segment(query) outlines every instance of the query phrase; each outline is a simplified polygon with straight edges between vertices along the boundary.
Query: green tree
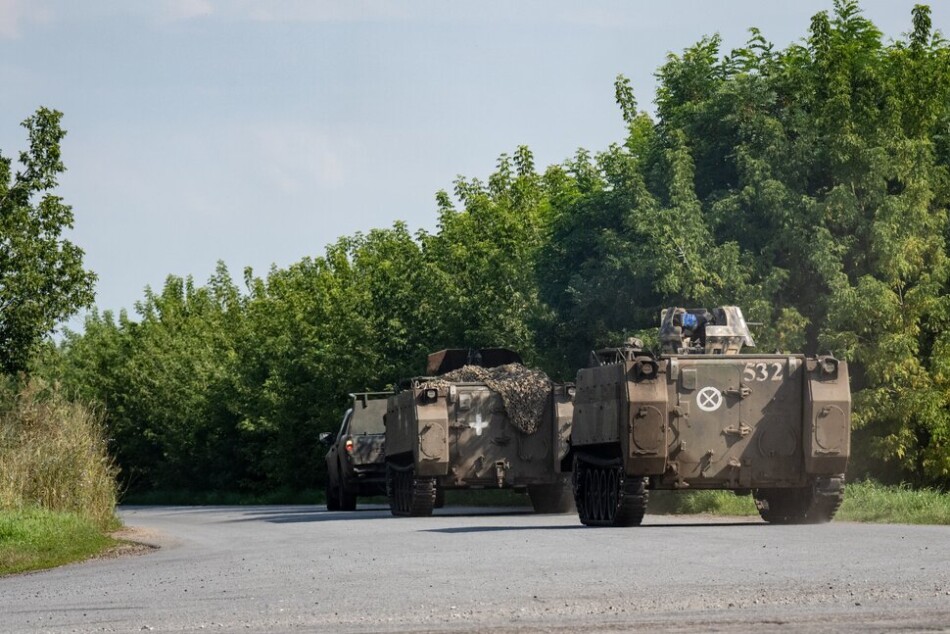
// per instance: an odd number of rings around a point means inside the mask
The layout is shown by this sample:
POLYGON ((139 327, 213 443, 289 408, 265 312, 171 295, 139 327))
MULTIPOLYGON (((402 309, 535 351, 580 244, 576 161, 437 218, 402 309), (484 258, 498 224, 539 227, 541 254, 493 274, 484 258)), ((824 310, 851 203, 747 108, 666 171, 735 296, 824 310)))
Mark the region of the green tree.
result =
POLYGON ((105 402, 123 466, 140 470, 148 486, 228 487, 249 489, 306 488, 320 484, 318 433, 336 428, 349 391, 380 389, 422 371, 425 353, 443 347, 509 345, 559 378, 570 379, 591 349, 655 327, 662 306, 740 304, 750 320, 764 323, 754 334, 762 349, 835 353, 849 358, 854 396, 856 471, 923 484, 950 485, 950 49, 933 30, 927 6, 914 7, 909 35, 889 44, 853 0, 836 0, 833 11, 814 16, 805 41, 778 51, 754 28, 746 46, 724 54, 715 35, 667 59, 658 71, 657 119, 639 110, 630 82, 620 76, 614 88, 627 136, 598 154, 583 151, 539 173, 527 147, 501 157, 488 180, 458 177, 453 196, 438 192, 438 229, 411 235, 403 224, 341 238, 316 256, 258 278, 246 271, 247 296, 240 295, 223 269, 203 289, 177 277, 139 305, 139 321, 93 314, 84 334, 67 336, 62 374, 81 394, 105 402))
POLYGON ((100 404, 106 412, 106 423, 125 486, 132 490, 163 489, 236 489, 247 485, 258 456, 246 454, 236 406, 237 345, 242 341, 243 299, 222 264, 206 286, 197 286, 190 278, 169 277, 160 294, 147 289, 144 299, 136 305, 139 321, 132 321, 123 311, 116 320, 110 312, 88 315, 83 334, 67 332, 61 345, 59 363, 47 370, 80 400, 100 404))
POLYGON ((258 451, 261 477, 272 485, 302 488, 319 484, 323 475, 319 469, 300 469, 300 465, 318 461, 321 451, 316 439, 321 431, 336 431, 350 392, 382 390, 408 376, 422 374, 426 353, 438 345, 439 290, 432 267, 425 262, 420 244, 408 232, 404 224, 396 223, 392 229, 378 229, 337 240, 318 258, 306 258, 284 270, 274 269, 263 280, 248 273, 247 333, 239 350, 239 372, 241 424, 258 451))
POLYGON ((257 456, 255 467, 259 481, 271 487, 307 488, 319 482, 318 470, 300 466, 318 464, 320 453, 317 443, 318 432, 332 430, 338 422, 347 393, 366 389, 365 374, 375 361, 371 323, 356 282, 357 278, 350 255, 353 240, 344 237, 327 248, 323 257, 305 258, 284 270, 273 268, 265 279, 254 278, 251 271, 245 272, 250 294, 247 308, 248 334, 239 351, 239 403, 242 419, 240 424, 257 456))
POLYGON ((550 205, 544 181, 535 169, 533 155, 527 147, 521 145, 512 156, 502 155, 487 182, 460 177, 456 180, 454 191, 459 207, 445 191, 438 192, 439 226, 437 234, 421 236, 425 260, 437 271, 435 281, 440 304, 439 333, 442 344, 449 347, 510 347, 529 359, 536 357, 534 327, 545 311, 538 294, 534 263, 545 238, 550 216, 550 205))
POLYGON ((536 264, 543 298, 556 314, 555 348, 565 353, 561 366, 576 368, 585 362, 590 348, 618 342, 623 336, 657 326, 660 308, 672 304, 706 304, 750 299, 750 279, 735 242, 717 243, 695 189, 695 161, 690 149, 691 138, 683 131, 663 121, 655 124, 646 113, 636 112, 636 102, 628 80, 620 76, 614 90, 629 132, 623 145, 614 145, 592 159, 584 150, 562 166, 548 170, 547 178, 562 183, 562 194, 552 196, 555 211, 551 226, 551 236, 536 264))
MULTIPOLYGON (((814 16, 806 43, 776 53, 755 31, 747 47, 720 58, 717 38, 705 39, 682 56, 672 56, 660 71, 661 87, 658 92, 659 136, 686 150, 696 171, 692 179, 703 225, 710 227, 714 245, 734 245, 739 273, 713 297, 742 299, 753 306, 751 317, 772 324, 760 339, 771 347, 802 346, 811 351, 832 350, 852 361, 858 467, 917 483, 950 483, 950 394, 944 363, 948 273, 947 246, 949 197, 946 135, 950 109, 950 55, 946 41, 932 33, 929 8, 919 5, 912 12, 913 29, 905 39, 886 45, 879 30, 862 15, 857 1, 836 0, 833 15, 822 12, 814 16)), ((658 162, 653 182, 670 173, 672 162, 658 162)), ((715 291, 715 266, 702 279, 715 291)))
POLYGON ((60 144, 65 132, 59 124, 63 114, 43 107, 21 124, 28 130, 29 149, 18 154, 20 169, 14 173, 12 160, 0 155, 0 371, 13 372, 25 370, 39 343, 60 322, 93 301, 96 276, 82 267, 83 251, 63 237, 63 231, 73 227, 72 209, 52 192, 57 186, 57 177, 66 169, 61 161, 60 144))
POLYGON ((913 31, 904 39, 887 44, 854 0, 835 0, 833 13, 814 16, 806 43, 777 52, 754 28, 747 46, 723 56, 718 36, 705 38, 679 55, 670 55, 658 72, 657 121, 638 113, 630 82, 618 77, 616 95, 629 137, 592 161, 584 152, 554 175, 568 187, 554 201, 553 233, 537 265, 543 297, 557 315, 559 349, 574 349, 570 360, 579 364, 582 347, 654 324, 658 304, 741 304, 750 320, 766 323, 755 335, 764 349, 833 351, 852 361, 858 467, 918 483, 950 484, 950 391, 945 366, 948 277, 948 124, 950 117, 950 47, 932 28, 928 7, 916 6, 912 15, 913 31))

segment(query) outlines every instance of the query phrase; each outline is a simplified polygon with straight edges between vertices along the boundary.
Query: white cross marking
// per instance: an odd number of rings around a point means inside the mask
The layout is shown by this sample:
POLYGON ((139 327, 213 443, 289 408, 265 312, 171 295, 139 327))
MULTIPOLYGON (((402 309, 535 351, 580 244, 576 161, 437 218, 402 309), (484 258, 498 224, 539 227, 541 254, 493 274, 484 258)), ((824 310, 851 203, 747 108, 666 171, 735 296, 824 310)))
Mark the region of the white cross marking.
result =
POLYGON ((489 423, 482 420, 480 413, 476 413, 476 418, 474 423, 470 423, 469 427, 475 430, 477 436, 482 436, 482 430, 487 427, 489 423))

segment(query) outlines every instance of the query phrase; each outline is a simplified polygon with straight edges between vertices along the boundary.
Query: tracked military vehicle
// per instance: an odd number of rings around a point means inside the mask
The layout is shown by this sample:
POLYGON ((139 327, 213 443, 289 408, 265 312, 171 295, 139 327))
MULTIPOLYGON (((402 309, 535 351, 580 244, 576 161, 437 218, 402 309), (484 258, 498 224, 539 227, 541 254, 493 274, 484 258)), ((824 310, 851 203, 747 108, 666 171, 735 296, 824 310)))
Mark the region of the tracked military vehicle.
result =
POLYGON ((628 526, 641 524, 650 490, 726 489, 741 494, 752 493, 763 520, 774 523, 817 523, 830 521, 842 502, 845 472, 850 452, 850 393, 847 363, 830 356, 811 357, 800 354, 750 354, 742 350, 755 345, 739 307, 725 306, 711 310, 670 308, 662 312, 660 332, 661 354, 655 355, 633 338, 620 347, 593 351, 590 366, 578 373, 572 432, 574 494, 581 523, 594 526, 628 526))
POLYGON ((429 516, 446 489, 526 489, 536 512, 569 512, 573 507, 573 498, 566 459, 572 412, 572 387, 553 384, 543 373, 525 368, 518 354, 503 348, 473 350, 448 349, 429 355, 427 375, 404 381, 396 395, 389 397, 385 423, 386 436, 387 489, 392 513, 397 516, 429 516))

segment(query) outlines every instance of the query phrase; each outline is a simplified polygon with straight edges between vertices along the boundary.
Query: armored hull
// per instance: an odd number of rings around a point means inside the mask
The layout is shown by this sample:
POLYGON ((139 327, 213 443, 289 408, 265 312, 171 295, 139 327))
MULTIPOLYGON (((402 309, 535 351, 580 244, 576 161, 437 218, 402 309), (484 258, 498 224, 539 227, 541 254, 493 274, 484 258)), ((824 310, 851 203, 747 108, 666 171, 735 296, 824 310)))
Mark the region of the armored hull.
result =
POLYGON ((563 512, 570 509, 572 500, 569 480, 562 473, 568 445, 573 406, 569 386, 548 384, 538 406, 534 427, 528 431, 515 425, 501 393, 484 382, 454 381, 437 376, 412 378, 399 393, 389 398, 386 420, 386 455, 390 504, 395 515, 429 515, 441 491, 454 489, 507 488, 527 490, 538 512, 563 512))
POLYGON ((656 357, 637 347, 600 350, 593 365, 579 372, 572 430, 575 494, 581 520, 587 524, 626 525, 640 523, 650 489, 725 489, 754 494, 763 517, 772 522, 817 522, 830 520, 840 503, 850 446, 850 393, 847 364, 831 357, 807 357, 803 355, 697 354, 666 354, 656 357))

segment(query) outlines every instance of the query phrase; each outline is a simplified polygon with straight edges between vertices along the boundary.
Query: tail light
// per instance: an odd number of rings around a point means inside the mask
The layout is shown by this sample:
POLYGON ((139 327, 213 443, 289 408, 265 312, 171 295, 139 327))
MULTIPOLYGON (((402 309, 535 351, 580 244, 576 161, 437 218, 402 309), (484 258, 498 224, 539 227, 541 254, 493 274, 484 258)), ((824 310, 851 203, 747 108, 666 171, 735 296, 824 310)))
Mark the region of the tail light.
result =
POLYGON ((348 454, 352 454, 354 448, 354 444, 352 438, 348 438, 345 442, 344 446, 345 450, 348 454))

